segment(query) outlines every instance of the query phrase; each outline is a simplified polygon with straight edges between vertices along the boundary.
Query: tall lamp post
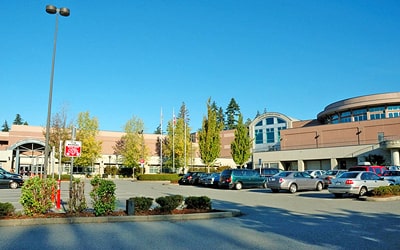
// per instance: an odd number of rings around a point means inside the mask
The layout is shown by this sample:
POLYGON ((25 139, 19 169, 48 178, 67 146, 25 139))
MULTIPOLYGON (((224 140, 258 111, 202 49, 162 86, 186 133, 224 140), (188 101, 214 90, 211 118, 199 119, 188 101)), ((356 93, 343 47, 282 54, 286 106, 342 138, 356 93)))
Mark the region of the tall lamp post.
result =
POLYGON ((58 27, 58 13, 62 16, 68 17, 70 15, 70 11, 69 9, 64 7, 62 8, 58 8, 52 5, 47 5, 46 8, 46 12, 50 14, 56 14, 56 20, 54 37, 53 48, 52 62, 50 80, 49 96, 48 103, 48 111, 47 115, 46 132, 45 150, 44 169, 44 176, 47 177, 48 162, 49 152, 50 148, 49 148, 50 126, 51 109, 52 103, 53 82, 54 76, 54 70, 56 51, 56 46, 58 27))

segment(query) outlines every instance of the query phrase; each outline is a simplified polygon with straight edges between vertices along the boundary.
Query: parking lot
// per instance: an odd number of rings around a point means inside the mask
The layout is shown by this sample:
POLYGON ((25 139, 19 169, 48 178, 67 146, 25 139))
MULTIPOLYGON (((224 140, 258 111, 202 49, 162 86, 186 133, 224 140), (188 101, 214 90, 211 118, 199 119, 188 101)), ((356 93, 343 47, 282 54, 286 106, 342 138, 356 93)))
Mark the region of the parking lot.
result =
MULTIPOLYGON (((116 180, 117 188, 118 209, 125 209, 125 200, 131 197, 142 196, 155 198, 175 194, 186 196, 207 196, 212 199, 213 209, 237 209, 244 213, 242 217, 195 221, 167 222, 120 223, 65 225, 52 225, 32 227, 1 228, 2 239, 0 249, 8 249, 14 241, 19 243, 18 248, 38 249, 42 248, 67 249, 106 249, 110 248, 127 249, 253 249, 286 249, 291 248, 308 249, 397 249, 400 242, 400 201, 368 202, 349 197, 336 200, 327 190, 302 192, 292 194, 287 192, 273 193, 268 189, 225 190, 193 186, 183 186, 161 182, 134 182, 127 180, 116 180)), ((0 201, 18 204, 20 190, 0 189, 0 201)), ((64 200, 68 199, 69 182, 62 183, 62 196, 64 200)), ((87 181, 85 191, 89 206, 91 205, 89 195, 91 187, 87 181)))

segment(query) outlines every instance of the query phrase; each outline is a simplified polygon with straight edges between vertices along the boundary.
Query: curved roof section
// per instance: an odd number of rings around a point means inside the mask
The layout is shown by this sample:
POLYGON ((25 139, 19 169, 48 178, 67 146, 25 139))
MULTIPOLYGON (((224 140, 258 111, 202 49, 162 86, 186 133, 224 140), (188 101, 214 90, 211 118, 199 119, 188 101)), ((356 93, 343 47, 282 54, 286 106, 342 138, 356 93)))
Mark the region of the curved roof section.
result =
POLYGON ((250 124, 250 127, 254 127, 258 122, 269 117, 277 117, 282 119, 288 122, 288 126, 291 127, 291 123, 294 121, 298 121, 298 120, 285 115, 277 112, 267 112, 265 113, 264 113, 255 118, 250 124))
POLYGON ((320 112, 317 116, 318 120, 323 120, 327 116, 349 110, 384 105, 400 104, 400 92, 393 92, 389 93, 377 94, 361 96, 347 99, 335 102, 325 107, 324 111, 320 112))
POLYGON ((18 147, 28 147, 25 145, 30 145, 29 149, 32 150, 37 150, 42 149, 45 147, 45 143, 39 140, 31 139, 27 140, 24 140, 20 141, 9 147, 10 150, 14 150, 18 147))

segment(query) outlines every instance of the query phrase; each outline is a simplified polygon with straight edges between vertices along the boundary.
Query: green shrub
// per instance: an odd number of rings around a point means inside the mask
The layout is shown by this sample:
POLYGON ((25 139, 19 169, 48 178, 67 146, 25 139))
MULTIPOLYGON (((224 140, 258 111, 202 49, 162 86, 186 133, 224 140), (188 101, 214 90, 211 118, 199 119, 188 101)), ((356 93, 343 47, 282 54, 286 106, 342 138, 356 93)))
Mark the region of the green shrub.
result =
POLYGON ((86 200, 84 192, 84 189, 85 183, 79 179, 73 180, 71 194, 69 204, 69 212, 72 213, 80 212, 84 211, 87 207, 86 200))
POLYGON ((153 198, 145 197, 132 197, 134 198, 129 198, 130 201, 131 199, 134 203, 135 212, 141 212, 148 211, 151 207, 153 202, 153 198))
POLYGON ((94 212, 96 216, 108 215, 114 212, 116 205, 116 196, 115 194, 116 186, 114 182, 110 180, 105 180, 100 178, 97 176, 91 180, 91 184, 93 187, 92 191, 90 192, 90 196, 92 200, 94 212))
POLYGON ((163 213, 164 212, 170 213, 180 205, 182 204, 183 200, 184 200, 182 195, 172 195, 170 196, 160 197, 155 200, 160 206, 159 210, 160 209, 163 213))
POLYGON ((51 178, 42 179, 38 177, 34 177, 25 181, 23 187, 22 185, 20 202, 23 207, 24 212, 26 215, 43 214, 49 211, 53 207, 53 203, 52 198, 55 197, 57 189, 57 185, 55 180, 51 178))
POLYGON ((10 203, 9 202, 3 203, 0 202, 0 216, 6 216, 13 215, 15 212, 15 207, 10 203))
POLYGON ((372 191, 372 196, 395 196, 400 195, 400 185, 393 185, 391 186, 382 186, 377 188, 373 190, 372 191))
POLYGON ((211 199, 208 197, 204 196, 196 197, 190 196, 185 199, 185 201, 186 207, 189 209, 204 209, 211 210, 211 199))

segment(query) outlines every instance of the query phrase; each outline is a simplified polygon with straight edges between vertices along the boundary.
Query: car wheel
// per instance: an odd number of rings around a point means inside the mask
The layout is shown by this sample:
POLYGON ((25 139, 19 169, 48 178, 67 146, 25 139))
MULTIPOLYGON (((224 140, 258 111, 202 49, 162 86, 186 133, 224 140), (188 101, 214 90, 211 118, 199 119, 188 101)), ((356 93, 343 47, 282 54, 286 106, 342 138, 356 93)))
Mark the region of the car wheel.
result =
POLYGON ((267 183, 263 183, 262 187, 265 188, 267 188, 267 183))
POLYGON ((366 195, 367 191, 367 188, 366 187, 362 187, 360 190, 359 195, 360 197, 366 195))
POLYGON ((237 182, 235 186, 236 190, 238 190, 242 189, 242 184, 243 183, 239 182, 238 183, 237 182))
POLYGON ((343 194, 339 193, 334 193, 335 198, 342 198, 343 196, 343 194))
POLYGON ((323 188, 323 184, 320 182, 318 182, 316 186, 316 190, 319 191, 321 191, 323 188))
POLYGON ((291 184, 289 188, 290 193, 296 193, 297 191, 297 185, 295 184, 291 184))
POLYGON ((272 189, 270 190, 274 193, 278 193, 279 191, 279 189, 272 189))
POLYGON ((13 189, 19 188, 18 187, 18 183, 16 182, 11 182, 10 184, 10 188, 13 189))

